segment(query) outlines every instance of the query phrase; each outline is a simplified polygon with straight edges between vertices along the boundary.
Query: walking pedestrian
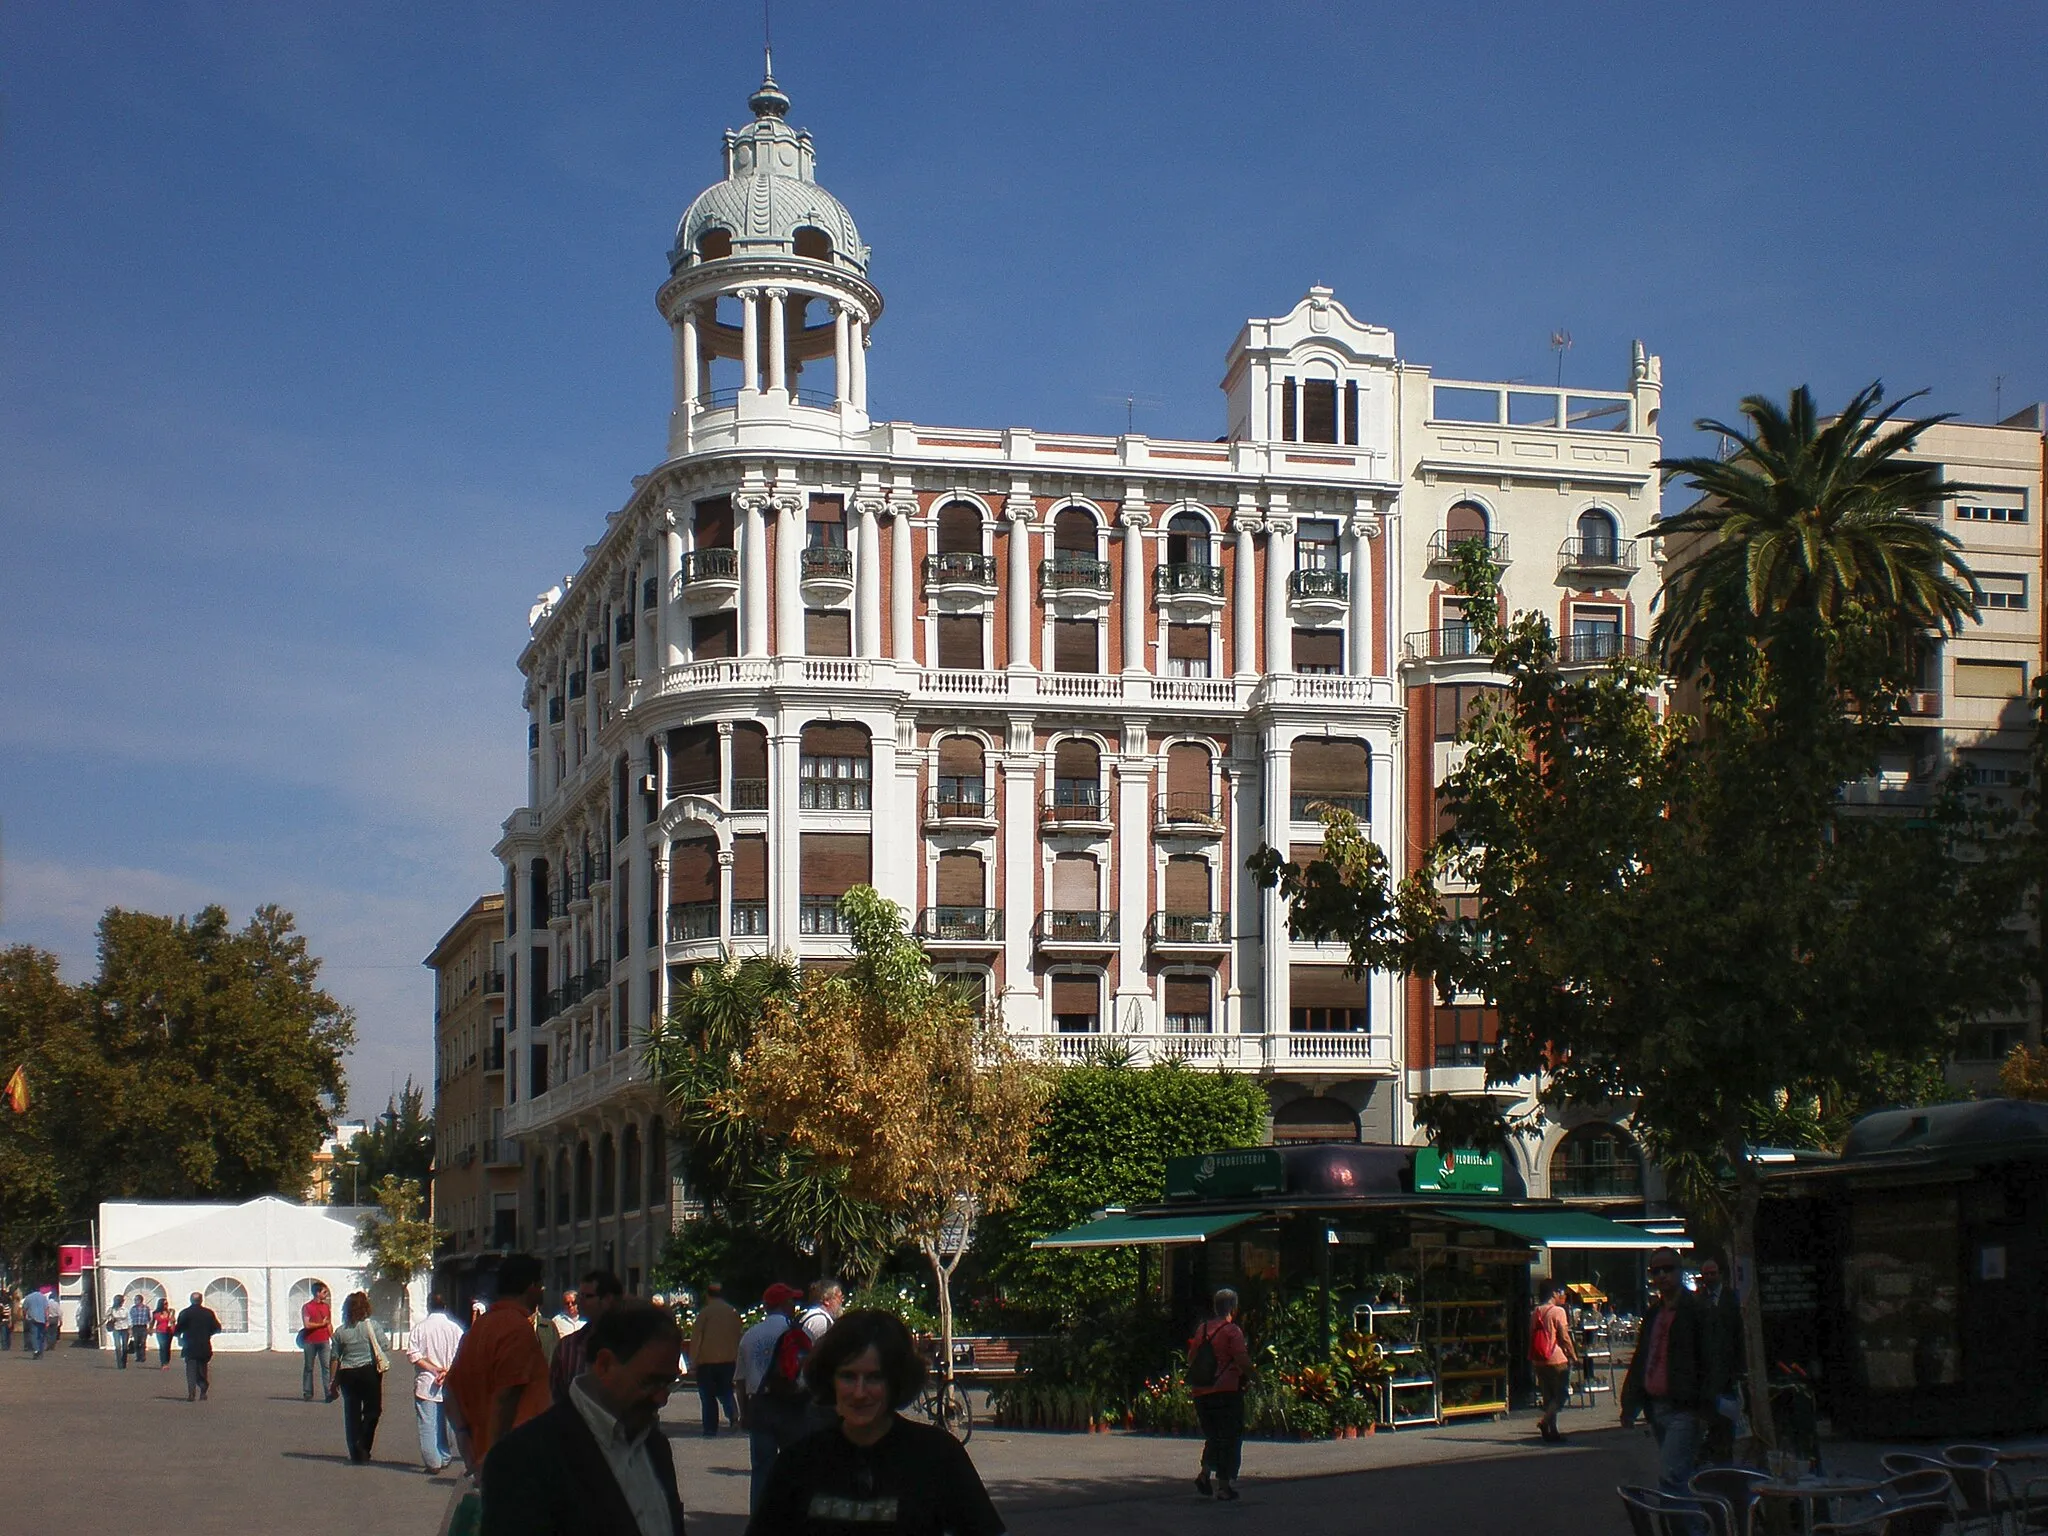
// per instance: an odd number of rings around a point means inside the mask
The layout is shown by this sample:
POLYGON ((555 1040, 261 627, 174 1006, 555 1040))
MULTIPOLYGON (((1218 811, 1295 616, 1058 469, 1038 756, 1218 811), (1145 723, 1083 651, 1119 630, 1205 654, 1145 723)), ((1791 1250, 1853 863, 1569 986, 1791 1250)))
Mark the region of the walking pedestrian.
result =
POLYGON ((609 1271, 594 1270, 584 1276, 581 1293, 569 1293, 583 1304, 579 1314, 581 1321, 575 1330, 560 1336, 549 1364, 550 1401, 560 1403, 567 1399, 571 1384, 585 1370, 588 1324, 623 1298, 623 1286, 618 1277, 609 1271))
POLYGON ((104 1323, 110 1337, 117 1360, 117 1368, 126 1369, 129 1356, 129 1330, 128 1315, 118 1295, 109 1307, 104 1323))
POLYGON ((841 1282, 830 1277, 812 1281, 807 1290, 808 1305, 797 1320, 814 1344, 820 1340, 845 1310, 845 1292, 841 1282))
POLYGON ((795 1326, 794 1311, 803 1293, 779 1282, 767 1286, 762 1298, 764 1317, 745 1332, 739 1343, 737 1372, 743 1423, 749 1435, 750 1471, 750 1514, 758 1509, 779 1451, 808 1430, 808 1403, 798 1371, 808 1348, 808 1336, 795 1326), (787 1351, 783 1347, 783 1336, 793 1330, 797 1336, 787 1351))
POLYGON ((299 1340, 302 1350, 302 1399, 311 1402, 316 1391, 324 1389, 332 1374, 332 1342, 333 1327, 330 1292, 324 1282, 314 1280, 310 1299, 302 1307, 299 1340))
POLYGON ((436 1291, 430 1296, 429 1313, 410 1332, 408 1354, 415 1368, 414 1395, 422 1462, 429 1475, 442 1471, 453 1457, 444 1400, 444 1380, 465 1335, 461 1326, 448 1312, 444 1294, 436 1291))
POLYGON ((12 1292, 0 1287, 0 1352, 11 1352, 15 1313, 12 1292))
POLYGON ((177 1315, 174 1332, 180 1340, 188 1390, 188 1402, 207 1399, 210 1388, 210 1362, 213 1356, 213 1337, 223 1330, 216 1313, 204 1306, 201 1293, 191 1293, 189 1306, 177 1315))
POLYGON ((351 1462, 358 1465, 370 1462, 376 1431, 382 1414, 383 1378, 389 1367, 388 1344, 373 1317, 369 1294, 360 1290, 347 1296, 343 1309, 344 1325, 334 1330, 329 1398, 338 1389, 342 1404, 345 1444, 351 1462))
POLYGON ((481 1536, 683 1536, 684 1515, 672 1453, 658 1416, 676 1382, 682 1335, 671 1314, 644 1301, 621 1300, 601 1311, 593 1304, 585 1334, 587 1368, 574 1379, 567 1399, 506 1435, 485 1458, 481 1481, 481 1536))
POLYGON ((462 1457, 472 1475, 479 1474, 491 1447, 516 1427, 548 1410, 547 1362, 535 1332, 534 1319, 544 1293, 541 1261, 530 1255, 516 1252, 502 1260, 497 1275, 498 1299, 465 1336, 444 1381, 444 1405, 462 1457))
POLYGON ((1547 1443, 1559 1443, 1567 1439, 1558 1428, 1558 1417, 1568 1397, 1571 1368, 1578 1358, 1566 1307, 1568 1292, 1563 1282, 1550 1281, 1540 1291, 1541 1300, 1531 1313, 1529 1357, 1539 1390, 1541 1407, 1538 1423, 1539 1437, 1547 1443))
POLYGON ((1236 1291, 1226 1288, 1214 1292, 1211 1316, 1189 1341, 1187 1378, 1204 1441, 1196 1487, 1200 1495, 1228 1501, 1240 1498, 1235 1485, 1239 1476, 1245 1425, 1243 1389, 1252 1368, 1245 1336, 1234 1318, 1239 1301, 1236 1291))
POLYGON ((26 1344, 31 1358, 40 1359, 45 1349, 47 1324, 49 1317, 49 1297, 41 1287, 30 1291, 23 1303, 23 1315, 26 1327, 26 1344))
POLYGON ((135 1360, 139 1364, 145 1359, 151 1319, 151 1311, 144 1294, 137 1291, 128 1310, 130 1345, 135 1360))
POLYGON ((169 1367, 172 1339, 175 1332, 175 1320, 167 1296, 159 1299, 151 1317, 151 1328, 157 1339, 160 1366, 160 1371, 169 1367))
POLYGON ((897 1410, 915 1400, 927 1372, 904 1323, 890 1312, 862 1309, 844 1313, 808 1355, 803 1375, 814 1403, 833 1409, 834 1425, 781 1451, 745 1536, 841 1536, 849 1530, 913 1536, 1002 1536, 1005 1526, 964 1447, 942 1428, 905 1419, 897 1410))
POLYGON ((739 1428, 739 1414, 734 1395, 735 1370, 742 1331, 741 1315, 723 1296, 722 1283, 713 1280, 705 1285, 706 1301, 697 1314, 688 1353, 701 1404, 704 1436, 713 1438, 718 1432, 720 1407, 733 1428, 739 1428))
POLYGON ((1646 1270, 1655 1295, 1623 1384, 1620 1408, 1622 1426, 1631 1427, 1639 1414, 1646 1414, 1660 1453, 1659 1489, 1665 1493, 1684 1495, 1696 1465, 1703 1427, 1702 1416, 1710 1406, 1716 1373, 1713 1327, 1702 1303, 1681 1285, 1676 1251, 1668 1247, 1652 1250, 1646 1270))

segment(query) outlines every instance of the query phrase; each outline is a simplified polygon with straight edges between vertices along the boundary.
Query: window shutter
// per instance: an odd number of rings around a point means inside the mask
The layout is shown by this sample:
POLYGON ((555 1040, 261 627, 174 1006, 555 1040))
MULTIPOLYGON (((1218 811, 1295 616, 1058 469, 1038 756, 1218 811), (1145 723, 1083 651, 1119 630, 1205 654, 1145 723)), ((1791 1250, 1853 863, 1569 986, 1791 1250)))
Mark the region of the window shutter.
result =
POLYGON ((731 498, 727 495, 699 501, 694 504, 694 517, 695 547, 699 549, 731 549, 733 545, 733 514, 731 498))
POLYGON ((1164 1011, 1170 1015, 1188 1015, 1209 1016, 1212 1006, 1212 979, 1207 975, 1173 974, 1164 978, 1164 1011))
POLYGON ((1343 640, 1341 631, 1333 629, 1306 630, 1297 628, 1293 634, 1293 667, 1298 672, 1322 669, 1341 670, 1343 663, 1343 640))
POLYGON ((1315 792, 1363 797, 1370 791, 1370 757, 1367 749, 1362 743, 1346 740, 1296 739, 1291 749, 1289 770, 1291 791, 1297 794, 1315 792))
POLYGON ((840 496, 811 496, 808 501, 807 520, 812 523, 844 525, 844 501, 840 496))
POLYGON ((983 620, 980 614, 939 615, 936 620, 936 665, 942 669, 979 670, 984 667, 983 620))
POLYGON ((1168 643, 1167 652, 1169 659, 1207 661, 1210 656, 1210 625, 1173 623, 1168 626, 1168 643))
POLYGON ((1054 624, 1054 671, 1069 673, 1095 673, 1098 669, 1097 623, 1092 620, 1055 619, 1054 624))
POLYGON ((1290 1007, 1366 1009, 1368 1003, 1364 981, 1352 979, 1342 966, 1297 965, 1289 968, 1290 1007))
POLYGON ((1452 545, 1465 540, 1485 537, 1488 532, 1488 521, 1483 509, 1471 502, 1460 502, 1450 509, 1445 521, 1446 543, 1452 545))
POLYGON ((982 523, 980 511, 970 503, 953 501, 941 508, 937 520, 937 553, 982 553, 982 523))
POLYGON ((804 727, 800 743, 800 755, 810 757, 868 757, 870 742, 867 730, 858 724, 815 722, 804 727))
POLYGON ((1098 892, 1097 867, 1093 859, 1085 855, 1062 854, 1055 858, 1050 880, 1051 909, 1063 911, 1098 911, 1098 892))
POLYGON ((670 731, 668 737, 668 787, 671 794, 690 793, 716 795, 719 790, 719 748, 716 727, 709 725, 678 728, 670 731))
POLYGON ((805 614, 805 650, 807 655, 816 656, 845 657, 851 655, 851 615, 843 610, 807 610, 805 614))
POLYGON ((984 765, 982 743, 976 738, 956 735, 943 738, 939 743, 938 758, 938 772, 942 777, 976 779, 983 777, 984 765))
POLYGON ((766 779, 768 775, 768 758, 767 735, 765 728, 749 722, 736 722, 733 729, 732 744, 733 776, 737 779, 766 779))
POLYGON ((691 621, 692 653, 695 660, 730 658, 737 654, 737 616, 730 612, 695 618, 691 621))
POLYGON ((2025 694, 2026 670, 2023 662, 1959 660, 1954 665, 1955 692, 1958 697, 1995 699, 2018 698, 2025 694))
POLYGON ((1322 848, 1320 844, 1310 843, 1290 844, 1289 853, 1289 863, 1304 869, 1322 856, 1322 848))
POLYGON ((717 845, 711 838, 672 843, 670 855, 670 903, 687 904, 715 902, 718 896, 717 845))
POLYGON ((737 902, 764 902, 768 900, 768 844, 765 835, 737 835, 733 840, 733 899, 737 902))
POLYGON ((1097 780, 1100 775, 1100 753, 1095 743, 1082 739, 1070 739, 1059 742, 1055 749, 1054 770, 1056 779, 1097 780))
POLYGON ((1167 759, 1167 790, 1176 805, 1192 806, 1197 800, 1207 800, 1211 793, 1211 755, 1206 748, 1194 743, 1176 743, 1169 748, 1167 759))
POLYGON ((1051 979, 1051 1010, 1056 1015, 1076 1015, 1099 1016, 1100 981, 1094 976, 1055 973, 1051 979))
POLYGON ((1057 515, 1054 525, 1054 549, 1058 552, 1084 554, 1093 557, 1097 550, 1097 524, 1094 516, 1082 508, 1070 507, 1057 515))
POLYGON ((983 861, 977 853, 963 851, 947 851, 938 858, 936 878, 936 904, 940 906, 978 908, 984 907, 985 887, 983 861))
POLYGON ((840 897, 856 885, 869 883, 871 878, 871 837, 867 834, 825 833, 803 833, 800 842, 800 890, 804 897, 840 897))
POLYGON ((1165 869, 1163 910, 1175 913, 1205 913, 1211 911, 1210 872, 1207 861, 1199 856, 1177 855, 1169 859, 1165 869))

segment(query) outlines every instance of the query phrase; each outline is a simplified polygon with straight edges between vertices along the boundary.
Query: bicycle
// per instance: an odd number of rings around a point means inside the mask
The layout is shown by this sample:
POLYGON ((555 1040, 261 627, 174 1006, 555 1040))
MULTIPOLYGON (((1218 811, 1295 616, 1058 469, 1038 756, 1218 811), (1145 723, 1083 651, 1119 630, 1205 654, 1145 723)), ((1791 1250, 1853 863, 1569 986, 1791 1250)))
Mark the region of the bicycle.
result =
POLYGON ((973 1430, 973 1416, 967 1393, 961 1388, 950 1372, 935 1373, 919 1398, 919 1407, 927 1421, 950 1434, 963 1445, 970 1441, 973 1430))

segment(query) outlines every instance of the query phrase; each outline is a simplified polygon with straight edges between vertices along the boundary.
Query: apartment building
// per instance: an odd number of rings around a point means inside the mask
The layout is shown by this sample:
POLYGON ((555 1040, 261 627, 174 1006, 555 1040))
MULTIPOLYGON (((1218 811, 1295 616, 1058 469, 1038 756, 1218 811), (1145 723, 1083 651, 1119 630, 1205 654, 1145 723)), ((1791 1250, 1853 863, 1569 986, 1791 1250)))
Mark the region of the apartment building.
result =
POLYGON ((838 896, 865 881, 905 907, 930 955, 1031 1046, 1071 1060, 1101 1045, 1255 1073, 1269 1086, 1276 1138, 1409 1139, 1414 1042, 1395 977, 1347 977, 1340 950, 1293 939, 1280 900, 1245 873, 1254 850, 1313 846, 1321 803, 1350 808, 1402 866, 1405 781, 1434 767, 1404 759, 1402 733, 1415 699, 1466 674, 1407 630, 1449 631, 1456 621, 1422 579, 1468 507, 1514 538, 1593 541, 1560 595, 1591 656, 1637 632, 1636 541, 1654 514, 1658 361, 1640 352, 1626 390, 1592 393, 1437 381, 1320 286, 1279 317, 1247 321, 1224 356, 1222 436, 1200 441, 927 425, 873 416, 867 360, 884 306, 852 215, 815 182, 813 145, 771 77, 749 101, 754 120, 723 139, 724 175, 684 212, 656 302, 676 349, 667 454, 609 517, 576 574, 537 602, 523 655, 530 793, 504 824, 508 1129, 524 1145, 533 1241, 564 1276, 596 1257, 625 1273, 650 1263, 678 1210, 639 1042, 691 968, 725 953, 786 950, 814 967, 845 962, 838 896))
POLYGON ((505 899, 495 892, 480 896, 444 935, 424 962, 433 972, 435 984, 435 1160, 431 1213, 443 1236, 436 1260, 436 1285, 458 1303, 474 1297, 497 1257, 520 1246, 520 1153, 505 1129, 506 993, 505 899))

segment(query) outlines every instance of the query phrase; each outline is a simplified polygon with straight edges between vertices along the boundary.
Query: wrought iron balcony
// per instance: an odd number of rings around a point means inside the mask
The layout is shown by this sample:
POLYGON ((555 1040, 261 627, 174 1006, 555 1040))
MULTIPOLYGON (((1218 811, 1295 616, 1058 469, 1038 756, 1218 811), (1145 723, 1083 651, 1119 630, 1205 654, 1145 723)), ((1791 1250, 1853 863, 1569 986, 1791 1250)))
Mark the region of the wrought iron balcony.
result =
POLYGON ((1041 947, 1113 947, 1118 941, 1118 914, 1112 911, 1077 909, 1046 909, 1041 912, 1034 929, 1034 938, 1041 947))
POLYGON ((549 698, 547 715, 550 724, 558 725, 564 722, 566 709, 565 702, 559 695, 549 698))
POLYGON ((1559 551, 1559 573, 1596 572, 1629 573, 1639 569, 1638 540, 1612 537, 1573 537, 1564 540, 1559 551))
POLYGON ((1149 944, 1156 946, 1180 946, 1218 948, 1228 944, 1230 939, 1227 914, 1212 912, 1158 912, 1153 915, 1148 925, 1147 938, 1149 944))
POLYGON ((659 577, 649 576, 642 581, 641 603, 642 609, 654 609, 657 605, 659 594, 659 577))
POLYGON ((1318 568, 1296 569, 1288 576, 1288 593, 1290 598, 1302 600, 1343 601, 1348 599, 1348 576, 1342 571, 1318 568))
POLYGON ((1108 591, 1110 587, 1110 562, 1089 556, 1070 553, 1057 553, 1040 564, 1040 587, 1047 591, 1108 591))
POLYGON ((1162 831, 1179 831, 1197 834, 1220 831, 1222 827, 1222 809, 1220 801, 1209 791, 1168 791, 1155 796, 1155 826, 1162 831))
POLYGON ((850 549, 839 546, 821 545, 806 547, 800 551, 801 572, 804 579, 851 579, 852 555, 850 549))
POLYGON ((924 560, 924 578, 927 587, 954 585, 993 587, 997 580, 997 562, 994 556, 972 552, 941 552, 927 555, 924 560))
POLYGON ((1040 817, 1042 826, 1056 826, 1071 824, 1095 825, 1108 823, 1108 813, 1106 801, 1099 783, 1087 781, 1056 781, 1054 786, 1044 793, 1040 817))
POLYGON ((769 781, 764 778, 735 778, 732 782, 732 793, 729 809, 736 811, 765 811, 768 807, 769 781))
POLYGON ((1490 658, 1492 653, 1482 646, 1477 630, 1470 624, 1460 623, 1429 630, 1410 632, 1404 636, 1404 653, 1409 660, 1438 660, 1472 658, 1490 658))
POLYGON ((1646 643, 1641 637, 1607 631, 1578 632, 1561 638, 1559 646, 1560 665, 1567 666, 1597 665, 1620 657, 1640 658, 1646 654, 1646 643))
POLYGON ((488 995, 501 995, 505 990, 505 972, 501 970, 493 970, 483 973, 483 990, 488 995))
POLYGON ((1224 572, 1221 567, 1203 563, 1174 563, 1155 566, 1154 589, 1157 596, 1200 596, 1220 598, 1224 595, 1224 572))
POLYGON ((1316 791, 1290 794, 1290 819, 1297 822, 1314 822, 1320 820, 1320 808, 1324 806, 1348 812, 1362 824, 1370 821, 1370 805, 1368 796, 1316 791))
POLYGON ((1510 562, 1508 536, 1504 533, 1482 533, 1462 532, 1454 535, 1445 530, 1438 530, 1430 536, 1427 548, 1428 563, 1432 566, 1455 565, 1458 547, 1468 543, 1483 542, 1493 565, 1505 568, 1510 562))
POLYGON ((614 628, 614 643, 622 646, 633 641, 635 632, 634 615, 629 611, 620 613, 615 617, 614 628))
POLYGON ((703 548, 684 554, 679 574, 683 587, 708 582, 733 582, 739 579, 738 551, 728 548, 703 548))
POLYGON ((914 931, 916 937, 928 943, 992 943, 1002 938, 1003 915, 1000 909, 953 906, 935 906, 923 910, 919 915, 914 931))
POLYGON ((927 797, 926 821, 936 823, 955 821, 978 822, 992 821, 995 816, 995 807, 983 781, 965 781, 957 785, 932 790, 927 797))
POLYGON ((572 700, 584 697, 586 692, 586 674, 581 671, 571 672, 568 681, 568 697, 572 700))
POLYGON ((608 643, 600 642, 591 649, 590 656, 590 671, 594 673, 605 671, 609 668, 610 648, 608 643))

